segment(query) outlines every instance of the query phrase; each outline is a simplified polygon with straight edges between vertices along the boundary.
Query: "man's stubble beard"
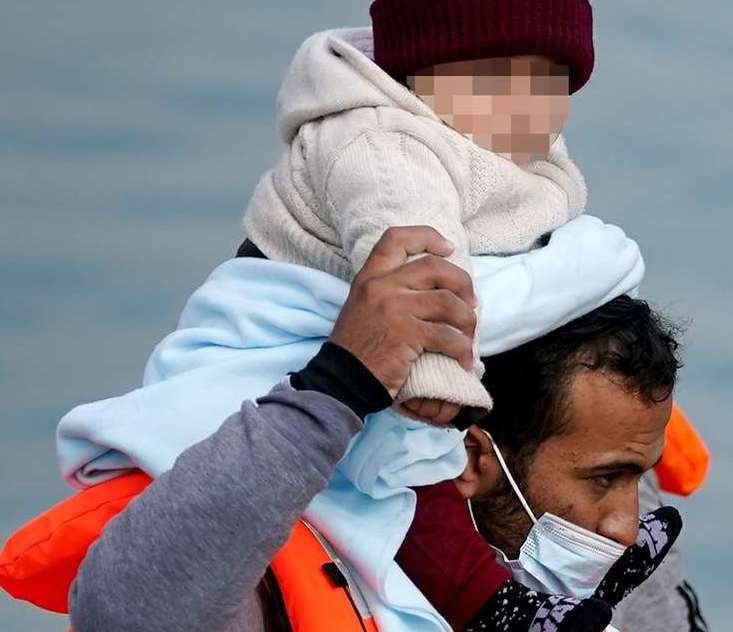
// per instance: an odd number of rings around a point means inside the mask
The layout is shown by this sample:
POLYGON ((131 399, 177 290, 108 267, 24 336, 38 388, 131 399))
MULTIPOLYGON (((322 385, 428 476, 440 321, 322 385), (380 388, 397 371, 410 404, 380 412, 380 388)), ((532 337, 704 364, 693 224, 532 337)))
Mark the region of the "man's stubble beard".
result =
MULTIPOLYGON (((532 526, 532 521, 520 503, 508 480, 502 470, 496 485, 487 496, 470 500, 472 510, 479 532, 489 544, 499 549, 510 559, 517 559, 520 548, 527 536, 532 526)), ((536 506, 527 492, 526 483, 526 476, 508 463, 511 471, 522 493, 531 507, 536 506)))

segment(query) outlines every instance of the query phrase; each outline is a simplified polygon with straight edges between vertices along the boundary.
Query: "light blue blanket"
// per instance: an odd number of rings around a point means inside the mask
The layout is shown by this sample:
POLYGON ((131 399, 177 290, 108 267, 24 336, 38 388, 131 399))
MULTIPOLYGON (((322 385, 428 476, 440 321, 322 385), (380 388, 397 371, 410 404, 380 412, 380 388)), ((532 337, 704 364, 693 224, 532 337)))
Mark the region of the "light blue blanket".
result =
MULTIPOLYGON (((63 478, 75 487, 87 487, 138 466, 154 477, 169 469, 182 451, 211 434, 244 401, 264 394, 289 371, 301 369, 328 336, 350 289, 346 283, 325 273, 300 266, 250 258, 228 260, 217 268, 186 304, 177 329, 156 347, 146 366, 142 387, 124 395, 77 407, 62 419, 57 429, 57 448, 63 478)), ((363 430, 354 438, 326 490, 314 498, 306 513, 354 570, 381 631, 433 631, 451 629, 393 561, 414 514, 414 493, 407 488, 456 477, 466 464, 461 432, 427 426, 388 410, 368 416, 363 430)), ((637 245, 619 229, 583 215, 554 232, 547 247, 512 257, 473 257, 475 283, 481 301, 480 350, 482 357, 504 351, 545 333, 638 286, 645 270, 637 245)))

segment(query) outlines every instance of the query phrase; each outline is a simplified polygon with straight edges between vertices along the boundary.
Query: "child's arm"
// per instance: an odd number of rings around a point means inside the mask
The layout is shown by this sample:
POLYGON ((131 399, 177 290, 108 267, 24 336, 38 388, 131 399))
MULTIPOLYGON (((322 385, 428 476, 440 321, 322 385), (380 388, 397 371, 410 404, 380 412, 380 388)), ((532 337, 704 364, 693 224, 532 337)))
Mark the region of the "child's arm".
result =
MULTIPOLYGON (((345 145, 328 164, 323 184, 323 202, 332 222, 340 236, 344 251, 355 273, 360 269, 374 245, 388 227, 403 225, 429 225, 453 242, 455 250, 448 260, 472 274, 467 235, 462 223, 462 205, 459 192, 450 174, 436 154, 422 142, 406 132, 373 129, 362 132, 345 145)), ((414 398, 428 398, 487 409, 491 406, 491 399, 479 380, 484 369, 478 358, 478 346, 476 338, 474 348, 475 363, 472 372, 465 371, 455 360, 436 353, 424 352, 413 366, 408 379, 397 399, 402 402, 414 398)), ((433 287, 429 278, 423 286, 413 288, 418 291, 433 287)), ((430 319, 429 308, 426 304, 424 321, 430 319)))
POLYGON ((341 147, 329 153, 339 121, 326 121, 317 135, 310 129, 302 135, 303 147, 316 156, 308 161, 324 208, 317 211, 324 222, 336 230, 354 273, 360 268, 374 243, 389 225, 428 224, 456 243, 456 250, 450 260, 471 273, 469 253, 508 255, 533 249, 540 237, 563 225, 584 211, 587 197, 584 178, 569 156, 562 136, 555 142, 546 160, 536 161, 522 168, 496 154, 481 152, 468 161, 449 148, 446 141, 433 139, 430 145, 420 139, 420 125, 413 125, 414 131, 397 130, 393 121, 382 124, 379 115, 368 116, 360 111, 349 115, 340 126, 362 128, 361 132, 340 137, 341 147))
MULTIPOLYGON (((422 142, 420 123, 399 119, 390 111, 382 116, 379 108, 365 108, 320 122, 314 129, 305 130, 301 136, 321 202, 321 219, 334 228, 354 274, 360 268, 376 240, 391 225, 428 224, 455 243, 456 248, 449 260, 473 275, 469 251, 506 254, 531 249, 541 235, 565 223, 585 209, 586 193, 583 177, 569 158, 562 138, 556 142, 547 161, 537 161, 523 170, 502 157, 485 152, 471 161, 470 169, 445 140, 432 137, 431 143, 422 142), (349 135, 343 129, 359 130, 349 135)), ((491 408, 491 400, 481 385, 482 366, 477 360, 472 373, 465 372, 453 362, 426 352, 414 366, 409 379, 398 398, 402 403, 414 398, 432 401, 434 412, 439 401, 484 409, 491 408)), ((490 313, 493 304, 484 307, 490 313)))
POLYGON ((462 223, 460 194, 449 173, 436 154, 422 142, 406 132, 377 130, 363 131, 342 148, 330 162, 324 181, 324 200, 331 221, 339 233, 345 254, 351 263, 354 275, 360 269, 374 245, 388 227, 396 225, 430 225, 455 244, 455 250, 449 260, 467 271, 471 271, 467 235, 462 223))

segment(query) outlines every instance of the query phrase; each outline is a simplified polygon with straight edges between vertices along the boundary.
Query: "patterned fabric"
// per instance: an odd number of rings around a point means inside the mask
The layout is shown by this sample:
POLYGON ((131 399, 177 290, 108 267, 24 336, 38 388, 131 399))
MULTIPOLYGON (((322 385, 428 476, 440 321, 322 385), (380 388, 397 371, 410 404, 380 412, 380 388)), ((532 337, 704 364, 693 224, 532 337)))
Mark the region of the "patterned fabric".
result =
POLYGON ((662 562, 680 533, 682 526, 682 520, 677 510, 671 507, 662 507, 653 512, 640 517, 639 531, 635 544, 628 548, 624 554, 610 570, 608 574, 596 591, 595 596, 615 606, 648 578, 662 562))
POLYGON ((611 608, 604 602, 594 599, 581 600, 557 595, 549 595, 530 590, 515 581, 507 581, 501 588, 465 628, 465 632, 603 632, 611 619, 611 608))

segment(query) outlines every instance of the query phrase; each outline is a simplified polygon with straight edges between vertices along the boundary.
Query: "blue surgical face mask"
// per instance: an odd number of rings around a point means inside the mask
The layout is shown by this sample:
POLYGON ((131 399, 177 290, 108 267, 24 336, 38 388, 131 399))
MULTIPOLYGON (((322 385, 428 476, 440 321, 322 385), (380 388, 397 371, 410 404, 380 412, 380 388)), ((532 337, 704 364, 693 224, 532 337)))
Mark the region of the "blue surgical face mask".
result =
POLYGON ((515 580, 530 588, 538 591, 575 597, 581 599, 590 597, 611 567, 627 548, 614 541, 578 526, 550 513, 545 513, 537 519, 512 476, 500 451, 490 434, 484 430, 490 440, 498 460, 517 497, 534 524, 521 548, 518 559, 510 560, 499 550, 504 562, 511 571, 515 580))

